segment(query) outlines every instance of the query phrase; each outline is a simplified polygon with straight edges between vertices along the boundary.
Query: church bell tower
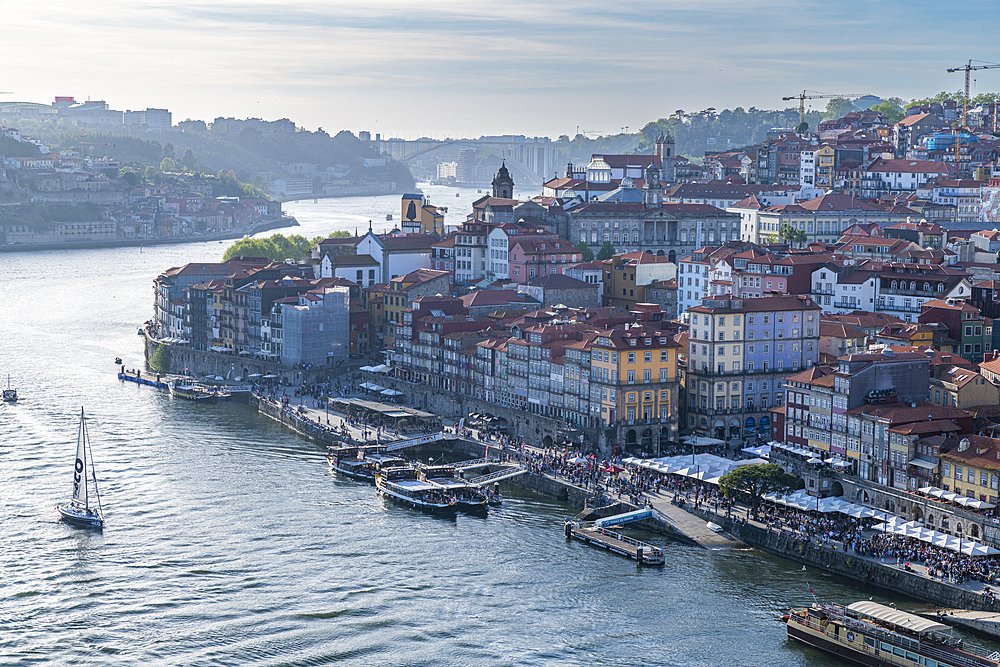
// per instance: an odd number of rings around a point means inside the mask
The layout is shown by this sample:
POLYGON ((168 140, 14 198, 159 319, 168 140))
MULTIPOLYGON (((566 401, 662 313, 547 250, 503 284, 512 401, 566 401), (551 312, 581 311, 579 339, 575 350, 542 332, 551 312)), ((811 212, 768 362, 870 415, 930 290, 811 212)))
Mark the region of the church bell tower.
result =
POLYGON ((504 161, 492 183, 492 196, 496 198, 513 199, 513 192, 514 182, 507 169, 504 161))

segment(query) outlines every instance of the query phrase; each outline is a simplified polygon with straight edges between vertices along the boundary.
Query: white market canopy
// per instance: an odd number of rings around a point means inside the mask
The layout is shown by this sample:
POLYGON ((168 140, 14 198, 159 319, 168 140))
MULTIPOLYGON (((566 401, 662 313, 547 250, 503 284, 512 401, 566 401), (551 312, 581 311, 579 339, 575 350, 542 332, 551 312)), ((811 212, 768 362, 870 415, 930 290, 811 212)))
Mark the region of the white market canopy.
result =
POLYGON ((770 457, 771 445, 764 445, 757 447, 744 447, 741 451, 752 454, 758 457, 766 459, 770 457))
POLYGON ((965 538, 953 536, 929 529, 914 521, 903 523, 896 523, 888 522, 875 525, 873 529, 882 532, 909 537, 970 556, 983 556, 1000 554, 1000 550, 965 538))
POLYGON ((390 389, 386 389, 381 391, 381 395, 390 396, 398 396, 403 395, 403 392, 390 389))
POLYGON ((926 495, 943 500, 949 501, 960 505, 977 509, 991 509, 997 506, 991 503, 964 496, 941 489, 937 487, 927 486, 919 489, 920 492, 926 495))
POLYGON ((376 391, 380 392, 386 389, 385 388, 376 384, 367 382, 360 385, 361 388, 371 391, 376 391))
POLYGON ((768 463, 765 459, 758 458, 736 461, 710 454, 701 453, 693 456, 689 455, 684 455, 654 459, 643 459, 635 457, 628 457, 623 460, 623 465, 642 468, 665 474, 672 474, 683 476, 717 485, 720 478, 727 473, 736 468, 746 465, 756 465, 768 463))

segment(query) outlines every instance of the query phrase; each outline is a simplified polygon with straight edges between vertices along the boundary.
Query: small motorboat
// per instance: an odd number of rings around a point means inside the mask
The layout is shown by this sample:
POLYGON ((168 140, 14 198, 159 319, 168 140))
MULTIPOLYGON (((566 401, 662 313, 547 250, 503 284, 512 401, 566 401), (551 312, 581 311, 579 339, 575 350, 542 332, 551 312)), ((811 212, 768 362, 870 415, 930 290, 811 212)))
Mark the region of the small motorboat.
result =
POLYGON ((123 363, 121 358, 116 356, 114 364, 119 366, 123 363))
POLYGON ((718 524, 714 522, 709 521, 706 525, 708 529, 716 533, 724 532, 724 528, 718 524))

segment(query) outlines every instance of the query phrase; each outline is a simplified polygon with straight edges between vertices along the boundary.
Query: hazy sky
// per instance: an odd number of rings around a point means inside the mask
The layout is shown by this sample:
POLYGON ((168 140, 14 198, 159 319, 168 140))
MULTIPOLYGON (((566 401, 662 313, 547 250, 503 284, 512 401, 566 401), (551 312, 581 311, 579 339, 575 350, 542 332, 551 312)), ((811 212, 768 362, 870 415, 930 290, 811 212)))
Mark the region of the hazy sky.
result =
MULTIPOLYGON (((1 99, 50 103, 55 95, 107 100, 114 109, 170 108, 176 121, 220 116, 288 118, 308 128, 367 130, 393 136, 477 136, 481 134, 572 135, 579 129, 615 134, 626 124, 632 130, 676 110, 736 107, 783 108, 781 97, 804 90, 911 98, 962 87, 962 74, 943 71, 970 59, 999 62, 1000 5, 994 0, 974 0, 957 5, 920 0, 894 1, 677 0, 612 2, 608 0, 469 2, 379 0, 274 2, 117 0, 0 0, 0 90, 15 92, 1 99)), ((973 91, 1000 91, 1000 70, 979 72, 973 91)))

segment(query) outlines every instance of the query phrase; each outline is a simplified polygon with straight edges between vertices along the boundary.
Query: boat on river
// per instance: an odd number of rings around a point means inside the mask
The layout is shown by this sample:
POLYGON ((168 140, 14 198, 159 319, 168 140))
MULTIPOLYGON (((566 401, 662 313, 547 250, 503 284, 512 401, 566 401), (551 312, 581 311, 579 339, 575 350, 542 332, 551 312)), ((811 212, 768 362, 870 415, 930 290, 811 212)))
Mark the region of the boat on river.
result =
POLYGON ((382 493, 404 504, 417 508, 430 511, 439 511, 454 510, 456 506, 456 500, 443 489, 437 485, 422 479, 419 472, 416 468, 408 466, 399 466, 380 469, 376 474, 375 481, 377 489, 382 493))
POLYGON ((889 665, 935 667, 1000 667, 1000 653, 983 656, 964 649, 962 640, 953 636, 949 626, 870 601, 861 601, 845 606, 829 604, 815 604, 811 607, 794 609, 785 617, 788 637, 858 664, 881 667, 889 665))
POLYGON ((210 389, 203 385, 182 380, 176 380, 168 384, 170 393, 173 396, 197 402, 209 402, 216 399, 216 394, 210 389))
POLYGON ((12 403, 18 400, 17 392, 16 388, 12 388, 11 385, 10 377, 8 374, 8 387, 2 391, 2 398, 3 402, 12 403))
POLYGON ((83 408, 81 408, 78 436, 73 474, 73 489, 71 501, 67 504, 59 505, 55 508, 62 519, 75 526, 89 528, 102 528, 104 524, 103 512, 101 506, 100 498, 83 408), (93 486, 96 508, 91 507, 89 499, 88 486, 88 460, 91 479, 93 486))
POLYGON ((471 484, 457 473, 455 467, 450 465, 441 465, 433 466, 427 465, 420 467, 420 472, 426 481, 438 486, 455 499, 458 509, 469 510, 485 510, 489 502, 489 496, 480 488, 471 484))
POLYGON ((347 446, 333 446, 328 449, 327 458, 330 467, 339 472, 353 478, 374 483, 376 472, 382 468, 398 467, 407 465, 402 457, 384 453, 385 446, 347 446))

